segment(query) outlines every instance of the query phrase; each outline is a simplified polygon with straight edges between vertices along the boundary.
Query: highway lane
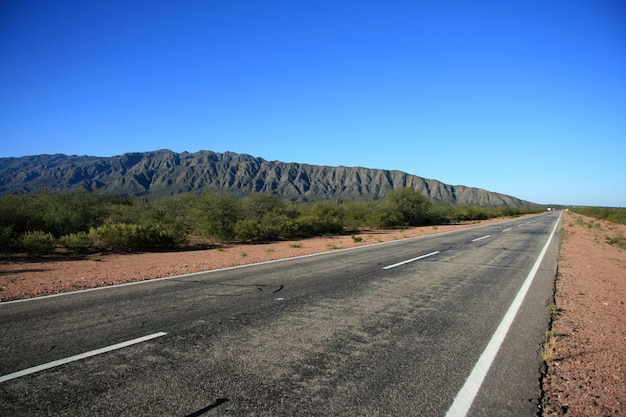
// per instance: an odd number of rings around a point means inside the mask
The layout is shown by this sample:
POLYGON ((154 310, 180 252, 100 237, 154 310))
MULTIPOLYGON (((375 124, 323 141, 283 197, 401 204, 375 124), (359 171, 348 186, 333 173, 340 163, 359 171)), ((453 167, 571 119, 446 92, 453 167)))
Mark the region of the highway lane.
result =
MULTIPOLYGON (((270 263, 23 302, 1 304, 0 376, 158 332, 168 333, 156 339, 0 383, 0 414, 25 415, 189 415, 203 411, 209 415, 444 415, 523 282, 559 216, 550 213, 541 217, 469 229, 464 231, 270 263)), ((533 325, 517 326, 503 349, 512 359, 500 359, 497 371, 486 382, 497 395, 481 391, 473 412, 498 407, 524 414, 533 408, 532 397, 538 388, 537 346, 547 323, 547 303, 553 283, 555 252, 544 267, 543 286, 527 303, 526 319, 533 325), (525 373, 527 398, 519 399, 520 388, 517 383, 504 393, 502 380, 518 381, 520 372, 525 373), (513 369, 507 369, 520 355, 526 358, 513 369)))

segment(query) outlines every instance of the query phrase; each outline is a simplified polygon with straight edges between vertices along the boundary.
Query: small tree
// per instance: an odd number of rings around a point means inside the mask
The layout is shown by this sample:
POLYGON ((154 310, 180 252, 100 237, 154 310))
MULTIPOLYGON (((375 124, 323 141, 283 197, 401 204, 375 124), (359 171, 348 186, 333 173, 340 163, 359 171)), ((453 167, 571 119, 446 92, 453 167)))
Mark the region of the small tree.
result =
POLYGON ((285 208, 285 204, 279 196, 271 194, 259 193, 255 193, 247 196, 239 201, 238 202, 238 206, 243 219, 260 220, 269 213, 279 214, 283 212, 285 208))
POLYGON ((389 191, 385 197, 385 201, 388 208, 391 222, 398 222, 394 225, 401 225, 418 226, 432 223, 431 218, 432 202, 425 196, 413 188, 406 187, 389 191))
POLYGON ((209 237, 218 241, 228 241, 234 237, 234 226, 239 218, 237 209, 232 199, 226 195, 210 192, 204 192, 198 198, 193 209, 199 231, 209 237))
POLYGON ((341 204, 328 202, 319 202, 312 207, 311 214, 314 220, 315 229, 315 233, 319 233, 321 234, 328 233, 335 234, 343 231, 344 210, 341 204))

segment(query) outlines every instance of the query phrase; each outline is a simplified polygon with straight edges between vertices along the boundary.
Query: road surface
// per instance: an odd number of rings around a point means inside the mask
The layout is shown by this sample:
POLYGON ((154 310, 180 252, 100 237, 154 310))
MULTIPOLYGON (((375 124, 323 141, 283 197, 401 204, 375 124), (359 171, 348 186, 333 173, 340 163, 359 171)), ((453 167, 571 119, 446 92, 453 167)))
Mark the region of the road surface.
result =
POLYGON ((49 415, 244 416, 534 416, 540 394, 541 344, 547 328, 555 274, 559 213, 428 236, 281 261, 23 301, 0 303, 0 415, 25 416, 49 415))

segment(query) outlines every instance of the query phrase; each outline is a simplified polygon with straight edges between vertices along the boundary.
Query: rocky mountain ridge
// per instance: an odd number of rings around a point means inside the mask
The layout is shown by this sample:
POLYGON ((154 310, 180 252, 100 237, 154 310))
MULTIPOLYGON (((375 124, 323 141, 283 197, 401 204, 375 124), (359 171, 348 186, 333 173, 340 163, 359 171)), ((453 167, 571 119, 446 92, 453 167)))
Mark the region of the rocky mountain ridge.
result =
POLYGON ((448 185, 436 180, 424 178, 399 171, 339 166, 335 167, 270 161, 248 155, 229 152, 221 153, 207 151, 175 153, 166 149, 152 152, 131 153, 110 157, 80 156, 59 154, 27 156, 16 158, 0 158, 0 195, 34 192, 43 189, 54 191, 66 191, 79 189, 153 198, 188 192, 196 192, 206 189, 224 191, 242 195, 257 192, 273 193, 286 198, 298 200, 345 199, 380 199, 391 189, 406 187, 414 188, 438 202, 483 206, 503 206, 526 207, 534 204, 511 196, 472 187, 448 185))

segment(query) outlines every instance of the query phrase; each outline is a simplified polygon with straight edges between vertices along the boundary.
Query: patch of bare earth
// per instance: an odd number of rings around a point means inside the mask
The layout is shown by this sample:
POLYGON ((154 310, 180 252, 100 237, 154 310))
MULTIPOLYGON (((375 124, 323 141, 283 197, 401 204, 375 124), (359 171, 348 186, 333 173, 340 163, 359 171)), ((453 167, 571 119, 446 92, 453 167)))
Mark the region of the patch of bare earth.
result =
POLYGON ((613 224, 566 212, 563 217, 559 255, 559 271, 557 276, 555 301, 558 308, 552 326, 552 338, 549 342, 545 353, 548 367, 544 380, 544 416, 626 416, 626 284, 626 251, 607 243, 607 238, 626 237, 626 226, 613 224))

